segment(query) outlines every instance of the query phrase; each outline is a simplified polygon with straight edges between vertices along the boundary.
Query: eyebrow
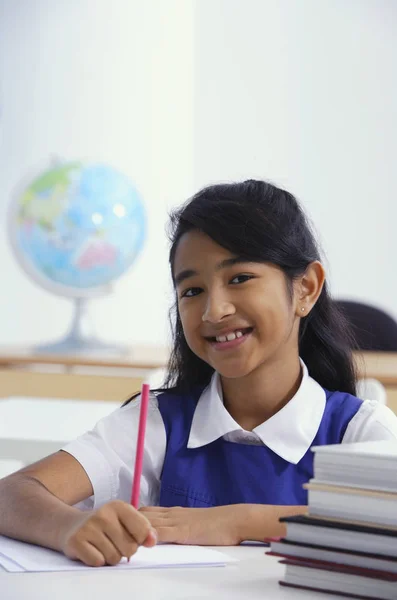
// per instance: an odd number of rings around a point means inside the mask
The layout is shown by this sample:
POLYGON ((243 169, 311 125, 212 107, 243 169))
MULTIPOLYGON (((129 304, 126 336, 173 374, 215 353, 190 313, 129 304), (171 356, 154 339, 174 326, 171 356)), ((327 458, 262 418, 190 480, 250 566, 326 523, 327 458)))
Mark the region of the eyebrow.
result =
MULTIPOLYGON (((215 272, 237 264, 246 263, 251 261, 241 256, 236 257, 229 258, 223 260, 215 266, 215 272)), ((186 269, 175 275, 174 282, 176 286, 180 285, 184 281, 189 278, 199 275, 199 271, 192 269, 186 269)))

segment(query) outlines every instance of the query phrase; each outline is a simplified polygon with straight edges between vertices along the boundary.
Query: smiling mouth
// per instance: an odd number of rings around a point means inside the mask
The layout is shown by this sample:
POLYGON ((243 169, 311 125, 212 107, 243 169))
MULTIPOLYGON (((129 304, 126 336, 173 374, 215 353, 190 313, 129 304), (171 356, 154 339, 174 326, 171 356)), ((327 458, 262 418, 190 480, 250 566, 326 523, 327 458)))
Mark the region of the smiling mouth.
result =
POLYGON ((237 329, 234 331, 227 334, 228 335, 210 336, 206 337, 207 340, 214 344, 226 344, 224 343, 235 341, 236 339, 240 339, 249 334, 253 331, 253 327, 249 327, 247 328, 237 329))

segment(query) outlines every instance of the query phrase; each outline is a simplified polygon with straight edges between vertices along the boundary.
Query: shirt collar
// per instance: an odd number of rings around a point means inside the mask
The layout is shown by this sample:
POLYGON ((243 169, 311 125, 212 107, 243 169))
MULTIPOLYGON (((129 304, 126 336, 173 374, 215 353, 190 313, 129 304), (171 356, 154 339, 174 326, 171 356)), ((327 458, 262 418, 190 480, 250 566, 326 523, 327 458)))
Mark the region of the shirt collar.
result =
MULTIPOLYGON (((313 379, 309 375, 306 365, 301 361, 303 373, 301 383, 297 392, 289 402, 273 416, 253 430, 266 446, 285 460, 294 464, 298 463, 310 447, 320 426, 326 403, 326 397, 324 389, 313 379)), ((215 372, 208 387, 204 390, 197 404, 193 417, 188 444, 188 448, 197 448, 208 444, 233 431, 243 431, 242 427, 234 420, 224 406, 221 384, 219 374, 215 372)))

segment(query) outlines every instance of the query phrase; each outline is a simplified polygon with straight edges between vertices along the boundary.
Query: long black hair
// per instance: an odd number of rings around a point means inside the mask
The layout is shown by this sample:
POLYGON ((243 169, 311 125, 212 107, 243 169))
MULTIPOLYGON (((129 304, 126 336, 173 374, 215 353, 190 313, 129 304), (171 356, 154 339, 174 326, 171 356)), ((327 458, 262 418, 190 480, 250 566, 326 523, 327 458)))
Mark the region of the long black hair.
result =
MULTIPOLYGON (((264 181, 249 180, 239 183, 212 185, 201 190, 182 207, 170 216, 170 236, 171 246, 169 258, 172 276, 176 250, 181 236, 191 230, 198 230, 206 234, 221 246, 234 254, 255 262, 268 262, 279 266, 284 272, 291 290, 293 280, 303 274, 310 263, 320 259, 320 252, 313 233, 306 217, 296 198, 288 192, 264 181)), ((305 318, 301 318, 299 334, 299 354, 307 366, 310 374, 320 385, 331 391, 340 391, 355 394, 356 376, 352 353, 354 341, 347 322, 331 298, 325 282, 316 304, 305 318)), ((173 346, 168 365, 165 388, 185 391, 198 386, 206 386, 215 370, 193 353, 185 339, 176 301, 170 314, 173 339, 173 346)))

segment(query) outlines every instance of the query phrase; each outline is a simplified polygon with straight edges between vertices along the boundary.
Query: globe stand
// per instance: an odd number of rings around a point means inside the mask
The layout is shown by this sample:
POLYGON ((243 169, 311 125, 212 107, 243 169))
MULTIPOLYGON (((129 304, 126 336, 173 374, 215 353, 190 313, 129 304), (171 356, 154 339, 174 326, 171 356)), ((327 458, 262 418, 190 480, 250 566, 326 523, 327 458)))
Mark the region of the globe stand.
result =
POLYGON ((88 313, 88 300, 84 298, 74 298, 74 313, 70 329, 63 338, 56 342, 40 345, 34 347, 34 352, 45 354, 73 354, 96 355, 125 355, 129 350, 128 345, 107 343, 102 341, 95 335, 90 317, 88 313))

